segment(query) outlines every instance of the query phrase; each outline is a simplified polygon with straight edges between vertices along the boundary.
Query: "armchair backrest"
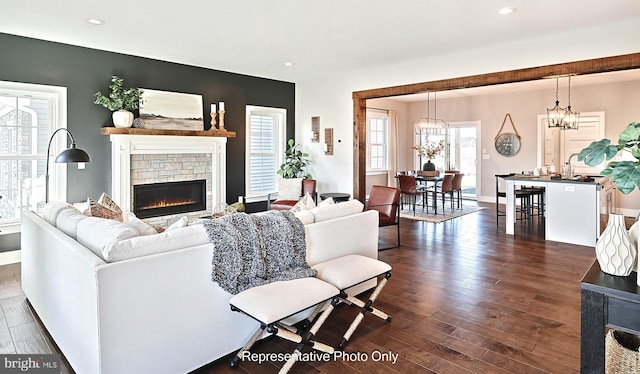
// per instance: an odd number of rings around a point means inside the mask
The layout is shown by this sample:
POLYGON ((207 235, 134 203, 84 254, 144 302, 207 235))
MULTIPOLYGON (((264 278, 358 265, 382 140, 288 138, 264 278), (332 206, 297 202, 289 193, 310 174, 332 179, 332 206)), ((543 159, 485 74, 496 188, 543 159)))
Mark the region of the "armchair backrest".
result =
POLYGON ((367 207, 366 210, 377 210, 379 213, 379 219, 381 224, 387 224, 394 223, 397 215, 400 198, 400 190, 396 188, 377 185, 373 185, 371 190, 367 207))
POLYGON ((316 190, 316 184, 317 184, 315 179, 303 179, 302 182, 302 191, 301 196, 307 195, 305 194, 308 193, 312 196, 315 194, 316 190))

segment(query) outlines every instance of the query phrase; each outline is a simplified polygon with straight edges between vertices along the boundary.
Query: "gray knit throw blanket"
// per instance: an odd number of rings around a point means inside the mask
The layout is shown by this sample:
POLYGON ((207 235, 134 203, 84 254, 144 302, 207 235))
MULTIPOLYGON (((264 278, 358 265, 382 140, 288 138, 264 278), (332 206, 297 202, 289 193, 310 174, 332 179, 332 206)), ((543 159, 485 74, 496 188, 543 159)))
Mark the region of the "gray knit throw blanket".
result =
POLYGON ((290 211, 269 211, 264 213, 256 214, 237 213, 204 222, 203 225, 210 240, 213 244, 212 280, 220 285, 220 287, 234 295, 249 288, 277 281, 282 281, 306 277, 315 277, 318 271, 310 268, 306 261, 305 229, 303 223, 290 211))

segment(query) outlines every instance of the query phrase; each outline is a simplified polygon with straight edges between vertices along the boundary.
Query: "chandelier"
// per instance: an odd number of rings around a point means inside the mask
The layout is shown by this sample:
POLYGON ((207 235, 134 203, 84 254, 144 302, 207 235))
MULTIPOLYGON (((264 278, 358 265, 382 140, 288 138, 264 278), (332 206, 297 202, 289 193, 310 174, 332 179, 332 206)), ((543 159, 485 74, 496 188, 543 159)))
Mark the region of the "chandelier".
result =
POLYGON ((430 92, 427 92, 427 116, 419 119, 414 125, 415 127, 416 133, 439 134, 446 134, 446 131, 449 125, 442 119, 437 119, 437 100, 436 93, 434 93, 434 115, 432 118, 430 115, 430 92))
POLYGON ((571 93, 570 89, 571 85, 571 75, 568 78, 568 104, 567 108, 565 112, 564 121, 565 123, 563 129, 573 129, 577 130, 580 119, 580 112, 573 112, 571 108, 571 98, 570 93, 571 93))
POLYGON ((559 89, 559 77, 556 77, 556 92, 555 96, 556 98, 555 105, 552 109, 547 108, 547 122, 549 128, 564 128, 564 122, 565 108, 561 108, 559 105, 558 93, 559 89))
POLYGON ((577 112, 573 112, 571 108, 570 93, 570 85, 571 75, 568 78, 568 106, 565 108, 560 107, 558 98, 559 84, 559 77, 556 77, 556 96, 555 106, 552 108, 547 108, 547 122, 549 128, 559 128, 563 130, 573 129, 577 130, 579 121, 580 114, 577 112))

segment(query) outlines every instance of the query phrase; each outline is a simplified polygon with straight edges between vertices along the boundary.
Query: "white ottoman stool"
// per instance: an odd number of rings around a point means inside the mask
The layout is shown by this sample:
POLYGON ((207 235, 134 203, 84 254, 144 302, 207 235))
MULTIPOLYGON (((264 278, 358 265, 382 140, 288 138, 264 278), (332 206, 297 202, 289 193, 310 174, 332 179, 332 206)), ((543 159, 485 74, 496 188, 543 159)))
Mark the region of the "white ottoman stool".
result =
POLYGON ((238 362, 262 334, 264 330, 285 339, 299 343, 289 360, 284 365, 278 373, 287 373, 299 357, 305 345, 324 352, 333 353, 334 349, 327 345, 314 341, 314 336, 339 301, 337 297, 340 292, 337 288, 328 283, 318 279, 309 277, 287 281, 275 282, 245 290, 234 296, 230 300, 231 309, 242 313, 258 321, 261 325, 251 338, 229 363, 232 368, 236 366, 238 362), (282 323, 284 319, 314 306, 317 306, 306 322, 313 321, 326 305, 326 308, 309 330, 301 331, 292 326, 282 323))
POLYGON ((367 312, 369 312, 391 323, 391 317, 383 312, 371 306, 382 290, 391 275, 391 266, 386 263, 376 259, 360 255, 347 255, 312 266, 312 268, 318 271, 318 278, 333 285, 341 291, 339 296, 340 300, 349 304, 354 304, 361 308, 360 312, 355 318, 339 344, 338 349, 342 350, 351 336, 362 320, 367 312), (384 276, 372 293, 368 300, 365 302, 353 296, 348 295, 345 290, 359 284, 382 275, 384 276))

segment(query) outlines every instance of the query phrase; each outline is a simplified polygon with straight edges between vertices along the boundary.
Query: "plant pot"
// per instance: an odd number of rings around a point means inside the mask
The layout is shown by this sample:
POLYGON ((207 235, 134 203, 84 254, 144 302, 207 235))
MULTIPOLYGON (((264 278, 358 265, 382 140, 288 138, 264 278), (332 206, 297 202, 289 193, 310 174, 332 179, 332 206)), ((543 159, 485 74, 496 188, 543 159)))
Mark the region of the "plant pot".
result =
POLYGON ((429 159, 427 162, 423 164, 423 166, 422 170, 425 171, 432 171, 436 170, 435 164, 433 164, 429 159))
POLYGON ((132 126, 134 117, 133 113, 129 111, 123 110, 113 111, 112 117, 115 128, 128 128, 132 126))
POLYGON ((637 249, 635 244, 630 238, 625 226, 624 215, 612 213, 610 214, 608 223, 604 231, 596 243, 596 257, 603 272, 613 275, 620 276, 628 276, 634 269, 636 261, 637 249))

